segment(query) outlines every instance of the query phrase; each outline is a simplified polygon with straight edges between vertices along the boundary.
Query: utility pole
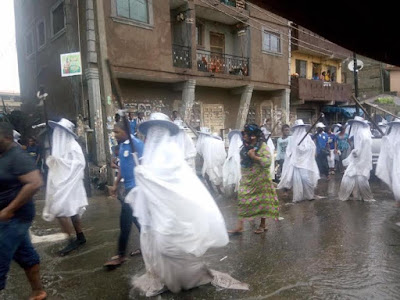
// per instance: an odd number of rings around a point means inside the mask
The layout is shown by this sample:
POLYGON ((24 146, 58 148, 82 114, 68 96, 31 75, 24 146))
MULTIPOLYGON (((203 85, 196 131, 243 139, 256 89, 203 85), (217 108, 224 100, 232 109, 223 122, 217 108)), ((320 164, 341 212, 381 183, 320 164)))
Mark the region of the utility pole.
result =
MULTIPOLYGON (((353 70, 354 80, 355 96, 357 99, 358 101, 358 69, 356 53, 354 51, 353 53, 353 57, 354 65, 353 70)), ((359 116, 359 109, 358 105, 355 105, 356 111, 356 116, 359 116)))

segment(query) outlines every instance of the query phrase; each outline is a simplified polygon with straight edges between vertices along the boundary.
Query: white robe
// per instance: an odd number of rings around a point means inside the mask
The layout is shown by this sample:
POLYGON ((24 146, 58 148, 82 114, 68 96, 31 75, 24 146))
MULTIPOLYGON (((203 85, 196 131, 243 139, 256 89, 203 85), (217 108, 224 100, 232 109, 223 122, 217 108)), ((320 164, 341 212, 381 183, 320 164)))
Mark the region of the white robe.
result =
POLYGON ((343 161, 343 165, 347 167, 342 180, 339 192, 339 199, 343 201, 348 200, 352 193, 356 200, 361 199, 368 201, 373 200, 373 196, 368 182, 372 168, 372 142, 371 133, 369 127, 356 122, 352 125, 350 138, 354 137, 354 148, 348 157, 343 161))
POLYGON ((81 147, 71 134, 59 127, 55 127, 53 132, 52 143, 52 155, 47 158, 46 162, 49 168, 46 190, 46 195, 45 206, 43 212, 43 220, 50 221, 57 217, 69 217, 83 214, 88 203, 83 181, 86 162, 81 147))
POLYGON ((196 153, 196 148, 194 144, 192 139, 190 137, 185 131, 184 129, 180 129, 179 133, 175 136, 173 137, 178 145, 178 146, 182 151, 184 153, 184 157, 189 166, 194 170, 195 170, 195 159, 197 152, 196 153))
POLYGON ((202 137, 200 143, 201 143, 199 148, 204 161, 202 169, 202 173, 203 177, 207 174, 211 182, 216 186, 221 185, 223 180, 223 166, 226 160, 226 156, 225 143, 221 140, 208 136, 200 135, 204 137, 202 137))
POLYGON ((298 144, 306 133, 305 127, 296 127, 294 130, 287 147, 286 156, 278 189, 293 189, 293 202, 297 202, 305 200, 310 200, 314 199, 314 191, 317 186, 320 177, 319 170, 315 159, 316 147, 309 134, 300 145, 299 147, 298 144))
POLYGON ((381 149, 376 169, 376 176, 382 180, 392 191, 394 195, 396 201, 400 202, 400 125, 393 125, 390 130, 390 133, 382 138, 381 145, 381 149))
POLYGON ((229 242, 224 220, 215 202, 205 187, 183 159, 183 153, 172 140, 167 129, 155 126, 149 129, 144 150, 143 163, 135 168, 135 175, 137 186, 128 194, 126 201, 132 205, 134 213, 141 226, 141 248, 146 268, 146 274, 133 279, 133 286, 150 296, 160 293, 165 286, 173 292, 178 292, 183 289, 188 289, 211 282, 214 278, 200 258, 208 249, 225 246, 229 242))
POLYGON ((228 152, 228 156, 223 166, 223 184, 224 188, 228 188, 230 186, 234 186, 234 191, 237 191, 240 183, 241 177, 241 167, 240 154, 240 150, 243 145, 241 134, 238 133, 233 135, 230 141, 228 152))

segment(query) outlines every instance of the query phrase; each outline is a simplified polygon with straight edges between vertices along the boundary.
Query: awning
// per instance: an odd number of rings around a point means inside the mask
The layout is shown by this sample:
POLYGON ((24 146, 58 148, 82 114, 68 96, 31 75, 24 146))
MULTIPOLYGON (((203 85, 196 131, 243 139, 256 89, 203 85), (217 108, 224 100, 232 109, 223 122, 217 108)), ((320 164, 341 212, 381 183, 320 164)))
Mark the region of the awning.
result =
MULTIPOLYGON (((356 112, 356 108, 354 107, 349 107, 327 106, 323 106, 322 108, 322 112, 327 113, 339 113, 341 114, 347 118, 353 118, 356 112)), ((359 116, 363 116, 363 114, 362 110, 359 110, 359 116)))

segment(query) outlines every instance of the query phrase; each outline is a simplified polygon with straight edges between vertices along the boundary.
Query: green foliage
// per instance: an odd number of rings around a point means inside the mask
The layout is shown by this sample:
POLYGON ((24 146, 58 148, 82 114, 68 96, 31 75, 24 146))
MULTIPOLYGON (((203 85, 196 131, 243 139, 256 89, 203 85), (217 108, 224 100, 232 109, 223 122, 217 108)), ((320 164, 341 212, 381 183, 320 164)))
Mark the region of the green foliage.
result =
POLYGON ((375 102, 375 103, 386 104, 394 104, 394 99, 391 97, 381 97, 383 98, 378 98, 375 102))

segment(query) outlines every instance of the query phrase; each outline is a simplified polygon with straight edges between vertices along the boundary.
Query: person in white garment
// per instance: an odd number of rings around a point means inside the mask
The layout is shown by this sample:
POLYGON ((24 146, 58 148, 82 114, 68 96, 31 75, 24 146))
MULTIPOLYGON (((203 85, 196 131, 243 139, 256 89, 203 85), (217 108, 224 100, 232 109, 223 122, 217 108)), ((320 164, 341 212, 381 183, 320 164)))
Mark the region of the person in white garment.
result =
POLYGON ((275 179, 275 146, 270 135, 271 134, 269 130, 265 127, 264 126, 260 128, 263 133, 266 141, 268 139, 267 143, 266 143, 272 159, 270 169, 270 179, 274 181, 275 179))
POLYGON ((353 195, 353 200, 375 201, 372 194, 369 183, 370 173, 372 169, 372 137, 369 125, 362 117, 357 116, 352 120, 347 121, 351 127, 350 132, 350 139, 352 139, 354 147, 349 156, 343 161, 343 165, 347 167, 342 180, 339 192, 339 199, 343 201, 349 200, 351 195, 353 195))
POLYGON ((175 137, 175 139, 178 145, 182 150, 184 154, 185 159, 189 166, 195 171, 195 161, 196 155, 197 153, 196 148, 191 137, 186 133, 185 128, 183 121, 179 119, 175 119, 173 122, 180 128, 179 132, 175 137))
POLYGON ((224 191, 230 191, 237 192, 240 183, 241 177, 241 169, 240 150, 243 145, 242 132, 239 130, 233 130, 228 133, 229 147, 228 151, 228 155, 223 166, 223 183, 224 191))
POLYGON ((47 158, 46 163, 49 168, 47 181, 45 205, 42 216, 45 221, 52 221, 56 218, 59 222, 63 232, 69 236, 69 241, 65 248, 58 253, 63 256, 85 244, 86 240, 81 228, 81 216, 84 212, 88 204, 87 197, 84 185, 84 171, 86 163, 81 147, 76 140, 77 136, 74 132, 74 124, 68 120, 63 118, 59 122, 49 121, 49 125, 53 130, 51 155, 47 158), (76 239, 72 238, 74 233, 76 233, 76 239))
POLYGON ((223 194, 222 188, 223 178, 223 166, 225 162, 226 156, 225 144, 222 139, 217 133, 209 134, 205 132, 199 132, 200 136, 196 146, 198 153, 203 157, 202 175, 208 184, 210 189, 217 188, 219 195, 223 194))
POLYGON ((400 207, 400 119, 395 119, 394 121, 389 123, 387 130, 388 134, 382 138, 382 145, 376 169, 376 176, 382 180, 393 192, 397 207, 400 207))
POLYGON ((316 151, 316 145, 308 134, 300 145, 297 145, 307 133, 306 129, 307 125, 300 119, 295 121, 294 125, 292 127, 292 135, 289 141, 286 151, 286 156, 278 189, 293 189, 293 202, 299 202, 305 200, 312 200, 317 197, 314 192, 320 178, 319 170, 315 159, 316 151))
POLYGON ((159 294, 166 290, 176 293, 209 283, 219 285, 218 282, 225 283, 225 287, 234 287, 228 283, 234 280, 226 274, 223 281, 218 280, 221 273, 210 270, 203 261, 202 257, 208 249, 222 247, 228 244, 228 237, 224 220, 215 202, 207 190, 185 161, 183 151, 177 146, 172 136, 178 134, 179 128, 165 115, 161 113, 153 113, 149 120, 139 125, 138 129, 146 138, 142 163, 135 168, 135 177, 138 185, 128 194, 127 199, 133 207, 134 214, 138 219, 141 226, 141 247, 146 270, 145 275, 133 278, 133 287, 149 297, 159 294))

